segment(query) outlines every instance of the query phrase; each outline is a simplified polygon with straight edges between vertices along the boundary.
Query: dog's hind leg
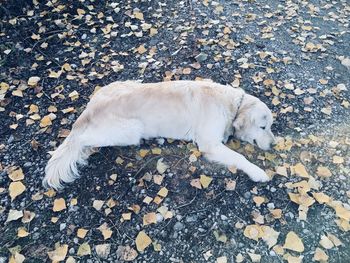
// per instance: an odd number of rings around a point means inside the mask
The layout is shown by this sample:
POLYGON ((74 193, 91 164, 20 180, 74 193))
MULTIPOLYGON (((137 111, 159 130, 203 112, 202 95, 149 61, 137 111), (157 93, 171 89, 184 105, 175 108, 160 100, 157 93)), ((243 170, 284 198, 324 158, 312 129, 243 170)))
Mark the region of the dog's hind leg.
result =
POLYGON ((107 116, 103 118, 103 120, 95 118, 89 118, 88 113, 84 112, 77 120, 73 127, 72 131, 62 144, 54 151, 52 152, 52 156, 45 169, 45 176, 43 180, 43 185, 46 187, 51 187, 55 189, 59 189, 63 187, 62 183, 66 183, 74 181, 79 175, 77 164, 86 164, 86 160, 90 153, 92 147, 119 146, 133 145, 138 144, 143 133, 143 125, 140 121, 133 119, 123 119, 112 116, 107 116))

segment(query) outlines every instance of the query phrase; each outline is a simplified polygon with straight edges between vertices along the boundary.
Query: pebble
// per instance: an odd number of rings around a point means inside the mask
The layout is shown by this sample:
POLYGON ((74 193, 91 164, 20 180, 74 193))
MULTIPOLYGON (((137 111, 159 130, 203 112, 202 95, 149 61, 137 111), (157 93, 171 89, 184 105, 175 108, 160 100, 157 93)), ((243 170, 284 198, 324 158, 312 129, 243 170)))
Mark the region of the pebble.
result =
POLYGON ((180 230, 184 229, 184 224, 180 222, 176 222, 173 228, 175 232, 176 231, 182 231, 180 230))
POLYGON ((187 216, 185 220, 187 221, 185 222, 196 222, 198 220, 198 216, 196 215, 192 215, 194 216, 187 216))
POLYGON ((250 192, 246 192, 245 194, 244 192, 244 198, 246 199, 250 199, 251 195, 251 193, 250 192))
POLYGON ((202 52, 203 53, 198 54, 195 58, 199 63, 204 61, 207 60, 208 56, 207 54, 202 52))
POLYGON ((63 231, 66 227, 66 223, 61 223, 60 226, 60 231, 63 231))

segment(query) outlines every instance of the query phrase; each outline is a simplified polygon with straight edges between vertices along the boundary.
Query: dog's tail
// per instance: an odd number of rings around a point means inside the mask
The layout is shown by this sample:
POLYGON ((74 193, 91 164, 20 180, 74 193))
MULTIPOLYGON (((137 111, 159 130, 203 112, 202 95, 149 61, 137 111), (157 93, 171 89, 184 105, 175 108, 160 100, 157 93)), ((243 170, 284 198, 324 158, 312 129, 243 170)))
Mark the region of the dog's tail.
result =
MULTIPOLYGON (((86 147, 81 140, 80 136, 80 131, 85 129, 77 129, 73 125, 73 128, 70 134, 58 148, 54 151, 50 152, 52 156, 49 161, 45 169, 45 176, 43 180, 43 186, 47 188, 51 187, 57 190, 63 188, 62 183, 67 183, 73 181, 79 177, 78 165, 84 165, 91 151, 91 147, 86 147)), ((79 117, 76 123, 79 123, 79 117)))

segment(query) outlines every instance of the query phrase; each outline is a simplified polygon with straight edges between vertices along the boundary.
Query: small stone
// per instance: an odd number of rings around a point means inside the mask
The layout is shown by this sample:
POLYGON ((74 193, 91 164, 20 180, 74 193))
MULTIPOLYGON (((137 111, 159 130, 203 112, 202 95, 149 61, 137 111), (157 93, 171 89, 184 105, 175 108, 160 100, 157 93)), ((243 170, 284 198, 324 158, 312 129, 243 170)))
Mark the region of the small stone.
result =
POLYGON ((184 229, 184 224, 180 222, 176 222, 173 228, 175 231, 182 231, 180 230, 184 229))
POLYGON ((202 53, 198 54, 195 58, 197 61, 198 62, 202 62, 206 60, 207 60, 208 56, 206 53, 202 53))
POLYGON ((106 259, 109 256, 110 252, 111 245, 109 244, 100 244, 95 246, 95 250, 97 254, 100 258, 106 259))

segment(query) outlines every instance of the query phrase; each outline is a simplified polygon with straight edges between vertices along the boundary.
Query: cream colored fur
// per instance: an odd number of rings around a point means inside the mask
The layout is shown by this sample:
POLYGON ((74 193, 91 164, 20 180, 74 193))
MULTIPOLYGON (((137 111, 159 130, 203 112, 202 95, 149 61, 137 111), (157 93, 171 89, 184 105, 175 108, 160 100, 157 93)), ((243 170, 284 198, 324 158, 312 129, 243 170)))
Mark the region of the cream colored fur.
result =
POLYGON ((217 162, 227 166, 235 166, 246 173, 253 181, 260 182, 269 181, 269 178, 263 170, 250 162, 242 155, 230 149, 223 144, 234 131, 237 138, 256 144, 266 151, 274 141, 274 137, 270 129, 272 122, 272 113, 265 104, 255 97, 245 94, 243 90, 206 81, 178 81, 144 84, 131 81, 126 82, 114 82, 100 89, 92 98, 83 112, 74 124, 71 132, 64 142, 53 152, 45 170, 46 174, 43 182, 44 186, 59 189, 63 187, 62 183, 71 182, 80 176, 76 164, 85 164, 92 147, 137 145, 142 138, 146 139, 160 137, 164 137, 181 140, 191 140, 197 143, 199 149, 209 160, 217 162))

